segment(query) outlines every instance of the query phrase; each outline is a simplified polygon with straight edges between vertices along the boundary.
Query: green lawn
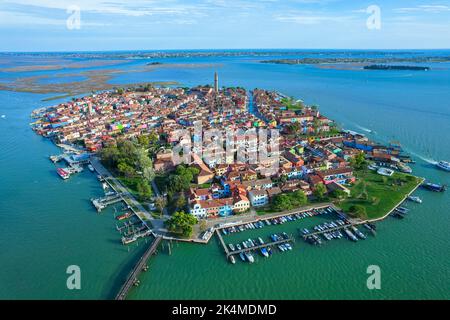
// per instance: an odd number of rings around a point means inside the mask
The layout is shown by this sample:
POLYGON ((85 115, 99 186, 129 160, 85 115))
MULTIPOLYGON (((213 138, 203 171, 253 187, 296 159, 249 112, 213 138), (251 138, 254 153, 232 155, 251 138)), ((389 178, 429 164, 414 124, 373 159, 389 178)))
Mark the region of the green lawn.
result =
POLYGON ((359 216, 361 218, 375 219, 384 216, 408 194, 422 182, 420 178, 407 174, 395 172, 392 177, 384 177, 368 169, 364 169, 356 172, 357 181, 354 186, 350 187, 351 193, 351 197, 345 200, 339 205, 345 212, 349 212, 350 207, 354 205, 362 205, 365 209, 366 213, 359 216))

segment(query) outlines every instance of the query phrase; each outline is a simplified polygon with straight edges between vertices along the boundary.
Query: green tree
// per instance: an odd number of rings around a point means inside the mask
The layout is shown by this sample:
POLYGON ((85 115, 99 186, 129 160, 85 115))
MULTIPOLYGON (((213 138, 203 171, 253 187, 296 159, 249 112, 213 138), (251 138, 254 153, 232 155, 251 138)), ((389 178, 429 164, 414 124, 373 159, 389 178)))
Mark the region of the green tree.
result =
POLYGON ((350 164, 356 169, 361 169, 364 165, 366 162, 365 156, 364 152, 359 152, 358 154, 353 157, 350 161, 350 164))
POLYGON ((290 197, 286 194, 280 194, 275 196, 272 202, 272 209, 276 211, 283 211, 292 209, 292 205, 290 197))
POLYGON ((366 212, 366 208, 364 206, 356 204, 349 207, 349 211, 350 215, 354 216, 355 217, 362 218, 366 218, 367 216, 366 212))
POLYGON ((121 173, 127 177, 129 178, 130 177, 134 176, 136 173, 135 169, 131 166, 125 162, 120 162, 117 167, 120 173, 121 173))
POLYGON ((193 226, 197 223, 197 219, 192 215, 183 211, 179 211, 174 213, 174 214, 170 219, 166 221, 166 225, 169 231, 180 234, 185 237, 191 237, 193 230, 193 226))
POLYGON ((293 207, 297 207, 304 206, 308 201, 307 197, 303 191, 301 190, 297 190, 289 195, 290 197, 290 201, 293 207))
POLYGON ((314 196, 320 200, 323 200, 327 191, 326 186, 322 183, 320 183, 316 185, 313 192, 314 196))
POLYGON ((116 145, 111 145, 103 148, 100 152, 100 158, 105 165, 111 168, 115 168, 116 165, 118 161, 120 154, 120 153, 116 145))
POLYGON ((340 202, 341 201, 348 197, 348 194, 344 191, 340 189, 337 189, 332 192, 332 196, 340 202))
POLYGON ((139 197, 142 201, 145 201, 150 199, 152 195, 152 191, 150 186, 147 181, 143 180, 139 180, 137 183, 136 187, 139 197))
POLYGON ((181 192, 175 202, 175 205, 177 209, 184 209, 182 208, 186 205, 187 201, 186 203, 186 198, 183 192, 182 193, 181 192))
POLYGON ((162 196, 158 196, 155 200, 156 207, 157 207, 160 212, 160 216, 162 217, 164 210, 167 204, 167 202, 166 198, 162 196))

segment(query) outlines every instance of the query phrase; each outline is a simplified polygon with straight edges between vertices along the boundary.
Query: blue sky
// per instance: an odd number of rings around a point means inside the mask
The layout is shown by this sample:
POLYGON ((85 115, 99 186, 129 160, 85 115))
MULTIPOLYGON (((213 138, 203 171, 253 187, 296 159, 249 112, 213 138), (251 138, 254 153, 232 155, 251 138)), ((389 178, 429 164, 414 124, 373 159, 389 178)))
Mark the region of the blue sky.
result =
POLYGON ((61 51, 116 50, 258 48, 399 48, 450 48, 450 1, 360 0, 160 0, 0 0, 0 51, 61 51), (368 29, 366 22, 371 14, 366 11, 371 4, 380 7, 381 29, 368 29), (66 11, 74 6, 80 8, 80 29, 67 28, 67 20, 71 14, 66 11))

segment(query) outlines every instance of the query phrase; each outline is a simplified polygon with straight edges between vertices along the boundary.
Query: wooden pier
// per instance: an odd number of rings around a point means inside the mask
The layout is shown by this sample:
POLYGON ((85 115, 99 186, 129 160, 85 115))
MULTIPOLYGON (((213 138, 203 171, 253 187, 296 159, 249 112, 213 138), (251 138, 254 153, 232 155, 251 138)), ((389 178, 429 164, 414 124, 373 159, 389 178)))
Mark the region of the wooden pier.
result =
POLYGON ((317 236, 322 234, 336 231, 341 230, 346 228, 350 228, 353 226, 361 225, 365 223, 363 222, 359 222, 357 223, 352 223, 344 224, 344 225, 332 228, 329 228, 325 230, 312 232, 305 235, 302 235, 305 240, 308 238, 316 235, 317 236))
POLYGON ((97 210, 99 212, 104 209, 109 205, 114 204, 119 202, 124 201, 121 194, 120 193, 116 193, 116 194, 97 199, 91 199, 91 201, 94 206, 97 210))
POLYGON ((225 252, 227 259, 229 259, 229 257, 233 255, 237 255, 244 252, 248 252, 260 249, 271 246, 273 246, 289 242, 294 242, 294 238, 290 237, 287 239, 281 239, 279 240, 266 243, 251 247, 241 249, 241 250, 230 251, 226 244, 225 243, 219 231, 219 230, 216 229, 216 233, 218 237, 225 252))
POLYGON ((133 268, 129 275, 127 279, 121 288, 118 294, 116 295, 115 300, 124 300, 132 286, 138 284, 138 278, 140 274, 143 270, 147 268, 147 262, 149 257, 155 253, 162 239, 161 237, 157 236, 146 251, 133 268))
POLYGON ((259 245, 247 248, 244 248, 240 250, 236 250, 231 252, 228 252, 227 257, 227 258, 232 255, 236 255, 241 253, 243 252, 247 252, 271 246, 273 246, 289 242, 293 242, 295 240, 291 237, 287 238, 289 239, 283 239, 276 241, 271 242, 262 244, 263 245, 259 245))

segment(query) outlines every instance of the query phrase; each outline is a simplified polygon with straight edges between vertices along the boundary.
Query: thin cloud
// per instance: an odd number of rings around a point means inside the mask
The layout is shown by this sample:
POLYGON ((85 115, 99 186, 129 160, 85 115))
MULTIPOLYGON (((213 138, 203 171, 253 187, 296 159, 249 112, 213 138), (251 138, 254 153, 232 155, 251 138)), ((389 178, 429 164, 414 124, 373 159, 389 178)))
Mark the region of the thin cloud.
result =
POLYGON ((397 8, 393 10, 396 12, 403 13, 420 12, 437 13, 448 12, 450 11, 450 7, 445 5, 419 5, 414 7, 409 7, 397 8))

